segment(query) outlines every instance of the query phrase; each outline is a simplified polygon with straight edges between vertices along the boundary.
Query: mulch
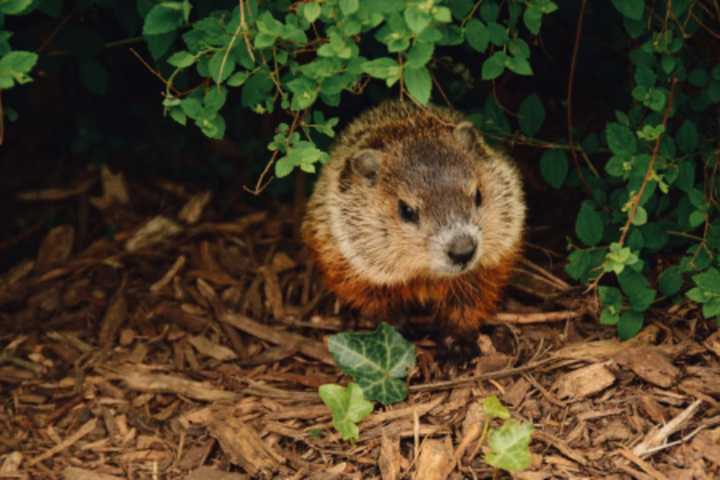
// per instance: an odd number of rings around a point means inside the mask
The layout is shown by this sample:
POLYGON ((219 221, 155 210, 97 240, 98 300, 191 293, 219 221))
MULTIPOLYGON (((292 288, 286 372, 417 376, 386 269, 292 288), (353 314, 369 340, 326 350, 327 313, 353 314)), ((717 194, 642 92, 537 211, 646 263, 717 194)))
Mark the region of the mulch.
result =
POLYGON ((325 345, 326 336, 351 328, 372 328, 372 323, 347 311, 324 291, 297 238, 297 215, 285 210, 248 211, 230 220, 217 220, 210 192, 193 194, 164 182, 153 187, 172 192, 175 204, 164 204, 157 215, 139 215, 124 177, 103 170, 91 181, 63 189, 23 193, 22 201, 45 205, 86 196, 92 208, 116 227, 79 247, 77 224, 61 224, 44 233, 34 258, 18 259, 0 280, 0 478, 131 479, 372 479, 510 478, 484 464, 480 436, 483 398, 496 394, 517 419, 533 423, 532 466, 514 479, 707 479, 720 477, 720 335, 691 305, 678 304, 655 309, 641 334, 628 342, 617 341, 613 330, 596 324, 597 300, 562 277, 561 255, 537 249, 538 259, 520 264, 501 314, 477 339, 481 355, 463 364, 442 361, 435 337, 417 338, 418 363, 410 378, 410 395, 404 403, 378 408, 361 423, 359 442, 342 442, 316 392, 320 384, 348 382, 334 365, 325 345), (98 184, 102 195, 90 196, 98 184))

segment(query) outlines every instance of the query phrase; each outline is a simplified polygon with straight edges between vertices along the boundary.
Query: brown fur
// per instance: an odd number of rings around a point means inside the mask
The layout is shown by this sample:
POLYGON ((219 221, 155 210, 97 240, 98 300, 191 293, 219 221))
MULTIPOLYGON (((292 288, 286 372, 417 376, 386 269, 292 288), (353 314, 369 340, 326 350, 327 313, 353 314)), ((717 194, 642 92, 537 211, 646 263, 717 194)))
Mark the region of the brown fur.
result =
MULTIPOLYGON (((437 154, 442 161, 457 153, 450 135, 462 118, 458 113, 433 107, 425 110, 390 102, 365 114, 350 125, 338 140, 308 206, 308 212, 302 229, 303 237, 323 275, 327 287, 343 301, 367 315, 392 322, 394 315, 408 307, 417 306, 430 308, 448 332, 458 336, 472 334, 488 318, 494 314, 502 291, 521 248, 521 232, 513 235, 511 244, 503 240, 504 228, 515 228, 524 222, 524 207, 519 176, 509 161, 486 145, 478 135, 476 150, 467 154, 477 156, 486 166, 479 169, 478 188, 491 193, 493 197, 489 203, 491 219, 490 231, 484 232, 488 239, 488 249, 472 269, 456 276, 434 276, 432 272, 422 271, 406 275, 399 281, 373 278, 365 272, 358 272, 343 254, 329 227, 331 211, 341 212, 340 218, 357 221, 365 216, 388 217, 380 229, 370 230, 375 238, 355 238, 349 241, 382 246, 372 250, 370 261, 394 272, 405 267, 405 262, 419 247, 414 244, 410 245, 392 231, 398 224, 393 217, 398 193, 408 190, 402 185, 395 185, 396 179, 391 173, 382 187, 363 187, 348 169, 347 159, 361 149, 368 148, 386 152, 385 162, 403 162, 403 169, 422 168, 397 157, 411 150, 406 145, 422 145, 421 155, 428 150, 427 141, 442 144, 437 154), (519 189, 511 202, 501 189, 489 189, 488 182, 507 182, 512 189, 519 189), (358 206, 352 202, 340 204, 352 193, 361 198, 379 194, 382 199, 358 206), (379 236, 381 231, 391 238, 385 246, 379 236), (517 211, 509 211, 508 205, 516 206, 517 211)), ((440 177, 446 172, 443 165, 432 177, 440 177)), ((430 204, 435 197, 438 205, 447 200, 430 195, 430 204)), ((351 237, 362 237, 363 232, 358 232, 351 237)))

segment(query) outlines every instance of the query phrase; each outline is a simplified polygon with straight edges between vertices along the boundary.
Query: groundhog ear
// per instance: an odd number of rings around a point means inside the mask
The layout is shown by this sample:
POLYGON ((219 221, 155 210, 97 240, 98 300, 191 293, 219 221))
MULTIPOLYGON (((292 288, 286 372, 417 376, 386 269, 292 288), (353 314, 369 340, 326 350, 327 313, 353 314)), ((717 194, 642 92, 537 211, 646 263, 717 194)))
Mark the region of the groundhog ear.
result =
POLYGON ((463 121, 454 128, 453 135, 456 141, 464 148, 471 151, 476 150, 482 153, 485 149, 485 145, 480 136, 479 133, 471 122, 467 121, 463 121))
POLYGON ((374 184, 377 178, 380 167, 381 160, 379 151, 371 149, 365 149, 356 153, 350 160, 353 171, 360 175, 370 182, 370 184, 374 184))

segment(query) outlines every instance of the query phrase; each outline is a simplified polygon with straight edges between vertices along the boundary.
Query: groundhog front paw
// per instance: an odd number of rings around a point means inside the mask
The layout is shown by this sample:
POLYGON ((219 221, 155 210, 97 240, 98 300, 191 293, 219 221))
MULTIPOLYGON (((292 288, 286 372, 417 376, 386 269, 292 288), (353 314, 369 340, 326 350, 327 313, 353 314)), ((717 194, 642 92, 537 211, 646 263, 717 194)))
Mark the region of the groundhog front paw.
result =
POLYGON ((450 363, 459 364, 467 363, 477 357, 480 353, 476 340, 476 336, 471 334, 460 337, 458 336, 446 336, 438 343, 438 357, 441 361, 450 363))

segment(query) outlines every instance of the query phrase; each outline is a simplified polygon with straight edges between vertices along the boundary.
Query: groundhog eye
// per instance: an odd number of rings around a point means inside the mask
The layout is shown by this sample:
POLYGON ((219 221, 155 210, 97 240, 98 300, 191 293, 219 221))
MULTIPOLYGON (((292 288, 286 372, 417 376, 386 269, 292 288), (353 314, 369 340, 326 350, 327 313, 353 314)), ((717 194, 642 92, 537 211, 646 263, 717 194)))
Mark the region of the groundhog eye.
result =
POLYGON ((475 202, 475 206, 478 207, 482 204, 482 195, 480 191, 480 189, 476 189, 474 201, 475 202))
POLYGON ((419 214, 417 210, 412 208, 404 202, 405 201, 400 200, 398 206, 400 216, 402 220, 408 223, 419 223, 419 214))

